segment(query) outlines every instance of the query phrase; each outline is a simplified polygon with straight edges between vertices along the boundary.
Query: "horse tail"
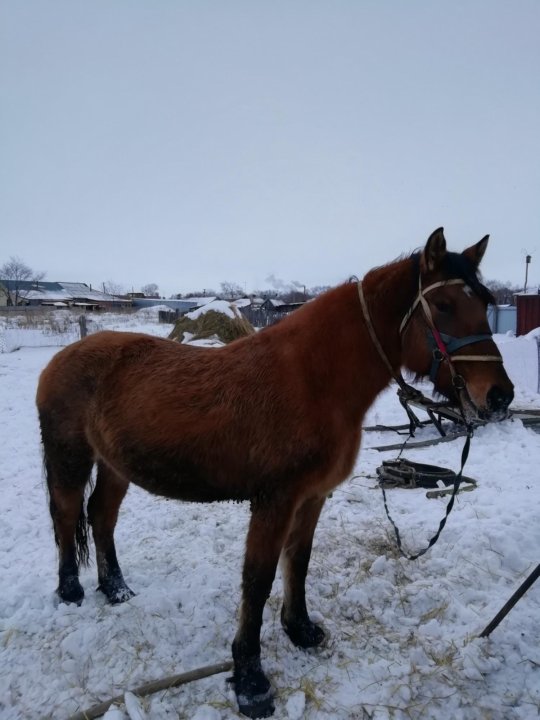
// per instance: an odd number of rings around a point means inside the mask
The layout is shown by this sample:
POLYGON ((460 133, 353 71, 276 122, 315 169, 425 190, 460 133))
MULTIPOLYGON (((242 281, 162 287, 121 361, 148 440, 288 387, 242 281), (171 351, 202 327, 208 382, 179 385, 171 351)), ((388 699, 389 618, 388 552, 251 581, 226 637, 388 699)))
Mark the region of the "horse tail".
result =
POLYGON ((72 441, 65 438, 60 443, 55 441, 47 412, 39 411, 42 439, 43 469, 47 485, 50 512, 53 526, 55 542, 62 554, 71 534, 70 542, 74 544, 75 557, 77 564, 87 566, 90 560, 89 543, 89 526, 86 509, 86 500, 93 487, 91 476, 93 461, 91 449, 84 440, 72 441))
MULTIPOLYGON (((89 526, 86 509, 86 501, 84 496, 80 503, 78 515, 75 528, 75 539, 76 561, 78 565, 88 566, 90 562, 89 541, 89 526)), ((58 515, 58 505, 52 492, 50 474, 47 470, 47 462, 44 456, 44 472, 47 482, 49 505, 50 514, 53 520, 53 526, 54 538, 56 546, 60 548, 60 542, 57 529, 57 525, 54 520, 58 515)), ((92 488, 92 483, 90 483, 90 492, 92 488)))
POLYGON ((75 537, 77 564, 84 566, 88 566, 90 562, 90 556, 88 542, 89 538, 87 513, 86 512, 84 498, 81 503, 79 516, 77 522, 75 537))

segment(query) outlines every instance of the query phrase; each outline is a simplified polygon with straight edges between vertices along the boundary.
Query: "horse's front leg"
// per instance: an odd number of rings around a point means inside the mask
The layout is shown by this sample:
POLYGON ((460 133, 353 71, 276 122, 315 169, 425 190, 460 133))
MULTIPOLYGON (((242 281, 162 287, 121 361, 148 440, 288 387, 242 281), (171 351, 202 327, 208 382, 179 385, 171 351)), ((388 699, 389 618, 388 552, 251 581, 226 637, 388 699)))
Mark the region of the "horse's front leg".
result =
POLYGON ((314 532, 326 497, 309 499, 299 507, 295 515, 281 555, 281 565, 284 582, 284 601, 281 614, 282 625, 294 644, 303 648, 313 647, 321 644, 325 637, 323 629, 311 621, 308 615, 305 598, 305 582, 311 553, 314 532))
POLYGON ((251 718, 259 718, 271 716, 274 711, 273 695, 269 681, 262 670, 260 656, 260 635, 264 605, 269 597, 279 557, 289 526, 292 514, 290 506, 270 502, 263 507, 259 506, 253 508, 247 539, 242 579, 242 601, 239 627, 232 645, 234 665, 234 675, 233 679, 240 712, 251 718))

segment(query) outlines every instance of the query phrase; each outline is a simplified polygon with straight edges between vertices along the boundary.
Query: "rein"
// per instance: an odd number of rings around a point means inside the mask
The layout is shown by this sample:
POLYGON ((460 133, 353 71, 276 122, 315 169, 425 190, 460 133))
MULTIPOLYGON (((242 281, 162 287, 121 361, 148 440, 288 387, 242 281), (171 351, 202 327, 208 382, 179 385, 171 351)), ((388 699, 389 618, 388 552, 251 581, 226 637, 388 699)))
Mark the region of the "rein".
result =
POLYGON ((401 372, 395 372, 390 362, 379 341, 373 325, 371 319, 365 298, 361 281, 359 280, 357 284, 360 302, 367 328, 373 343, 378 352, 380 357, 387 368, 390 374, 400 387, 400 395, 406 399, 417 399, 422 397, 422 393, 417 389, 413 387, 405 381, 401 372))
MULTIPOLYGON (((400 554, 408 560, 413 561, 425 554, 438 540, 442 531, 453 508, 456 496, 459 490, 463 476, 463 470, 469 455, 471 438, 474 434, 470 424, 467 428, 467 435, 462 452, 460 469, 455 478, 452 493, 448 502, 444 516, 441 520, 437 532, 430 539, 427 546, 418 552, 411 555, 404 551, 399 530, 388 509, 385 487, 381 485, 384 506, 386 514, 393 528, 396 540, 396 544, 400 554)), ((403 443, 405 445, 409 438, 403 443)))
MULTIPOLYGON (((461 361, 491 361, 502 362, 502 357, 494 355, 451 355, 449 354, 469 344, 492 339, 492 334, 483 334, 457 338, 442 333, 436 328, 430 308, 425 296, 434 289, 448 285, 467 284, 461 279, 452 279, 434 283, 422 290, 421 277, 419 275, 419 287, 417 296, 400 324, 399 333, 401 337, 418 305, 422 308, 427 323, 430 329, 434 344, 432 365, 430 379, 434 381, 442 361, 447 361, 452 379, 452 383, 458 394, 460 411, 467 430, 467 434, 461 457, 461 468, 455 477, 452 493, 447 505, 445 515, 441 520, 437 531, 425 548, 414 554, 410 555, 404 551, 399 530, 389 511, 385 489, 381 484, 385 512, 394 530, 397 547, 401 555, 409 560, 415 560, 422 556, 437 542, 451 512, 462 480, 463 470, 468 458, 473 430, 472 425, 466 421, 462 394, 466 392, 466 380, 456 370, 453 363, 461 361)), ((361 282, 358 282, 358 291, 364 319, 372 341, 380 357, 392 376, 400 386, 400 391, 406 396, 410 396, 411 392, 418 396, 423 394, 406 383, 400 371, 395 372, 379 341, 369 313, 361 282)), ((399 458, 412 434, 412 429, 399 454, 399 458)))

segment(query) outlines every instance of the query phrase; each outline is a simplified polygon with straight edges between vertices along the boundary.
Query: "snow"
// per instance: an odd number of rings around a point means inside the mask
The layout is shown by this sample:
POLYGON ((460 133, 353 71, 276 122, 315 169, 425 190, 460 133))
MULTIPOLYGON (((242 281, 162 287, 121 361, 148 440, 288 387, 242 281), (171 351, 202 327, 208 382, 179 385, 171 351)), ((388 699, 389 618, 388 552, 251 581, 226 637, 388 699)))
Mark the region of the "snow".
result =
POLYGON ((203 306, 207 304, 216 300, 217 298, 214 296, 198 296, 200 297, 193 296, 181 298, 182 301, 191 303, 197 306, 203 306))
MULTIPOLYGON (((398 556, 374 476, 376 466, 394 453, 380 453, 371 448, 394 441, 393 433, 366 432, 354 475, 328 499, 317 532, 306 588, 312 619, 323 624, 329 635, 323 648, 305 653, 292 645, 280 627, 281 579, 278 575, 264 613, 262 662, 276 690, 276 718, 411 720, 511 720, 537 718, 540 706, 540 584, 534 585, 487 640, 477 636, 537 564, 540 544, 540 436, 515 419, 477 429, 465 472, 479 481, 478 489, 460 496, 438 543, 418 561, 411 563, 398 556)), ((58 349, 54 347, 27 347, 0 355, 0 396, 2 400, 0 458, 1 511, 0 516, 0 720, 60 719, 151 680, 228 660, 238 615, 241 564, 249 511, 246 503, 182 504, 151 496, 133 485, 122 506, 116 535, 118 554, 127 582, 138 594, 124 605, 109 606, 96 588, 95 565, 80 574, 87 595, 81 607, 59 604, 55 595, 57 559, 44 489, 34 397, 38 374, 58 349)), ((128 704, 110 709, 105 717, 118 720, 139 716, 153 719, 227 720, 240 717, 226 673, 145 698, 128 697, 128 704)), ((389 506, 410 552, 425 546, 445 512, 446 499, 428 500, 422 490, 389 490, 389 506)), ((516 407, 539 407, 536 339, 496 338, 516 386, 516 407)), ((407 458, 458 469, 463 440, 404 452, 407 458)), ((365 424, 406 422, 392 387, 382 393, 366 418, 365 424)), ((119 315, 99 317, 102 325, 164 334, 170 328, 119 315)), ((419 430, 418 439, 432 435, 434 429, 419 430)))
POLYGON ((238 312, 232 303, 222 300, 215 300, 191 312, 187 313, 186 317, 195 320, 203 314, 212 311, 219 312, 224 314, 233 319, 239 317, 238 312))
MULTIPOLYGON (((79 313, 63 310, 56 310, 44 316, 40 314, 37 320, 30 316, 18 315, 13 318, 0 317, 0 353, 9 353, 21 348, 38 347, 62 347, 80 339, 79 313)), ((88 334, 106 329, 135 332, 147 332, 164 337, 170 333, 170 324, 157 324, 159 307, 151 307, 136 312, 114 313, 90 313, 85 315, 88 334)))
POLYGON ((508 373, 513 378, 519 378, 519 389, 516 395, 515 406, 519 397, 520 407, 528 406, 532 403, 538 403, 538 392, 540 388, 538 378, 539 354, 537 342, 538 335, 535 330, 527 335, 515 338, 503 335, 497 335, 496 339, 508 373))
POLYGON ((244 308, 249 306, 253 304, 254 300, 251 298, 240 298, 233 301, 232 302, 236 308, 244 308))

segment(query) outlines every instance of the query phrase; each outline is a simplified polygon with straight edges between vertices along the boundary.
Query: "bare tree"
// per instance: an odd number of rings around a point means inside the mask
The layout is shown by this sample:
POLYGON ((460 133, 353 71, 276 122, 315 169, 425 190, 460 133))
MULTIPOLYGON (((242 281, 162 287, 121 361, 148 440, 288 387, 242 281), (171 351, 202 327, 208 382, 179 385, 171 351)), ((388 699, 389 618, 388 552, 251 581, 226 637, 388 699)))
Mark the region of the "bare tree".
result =
POLYGON ((150 283, 141 287, 141 292, 143 292, 146 297, 159 297, 159 289, 157 283, 150 283))
POLYGON ((220 282, 221 292, 222 298, 233 300, 243 296, 245 293, 243 288, 239 284, 232 282, 220 282))
POLYGON ((265 288, 267 289, 254 289, 250 294, 250 296, 261 298, 264 300, 278 296, 277 295, 277 291, 271 289, 265 288))
POLYGON ((497 304, 515 304, 514 295, 522 290, 522 287, 513 284, 509 282, 505 282, 494 280, 488 280, 484 283, 494 296, 496 300, 497 304))
POLYGON ((24 283, 32 282, 38 284, 46 274, 41 271, 34 271, 20 258, 12 255, 7 263, 0 267, 0 279, 11 281, 7 295, 8 299, 8 304, 12 304, 16 307, 25 296, 28 291, 22 288, 24 283))
POLYGON ((120 296, 124 294, 124 287, 113 281, 109 280, 102 283, 103 291, 105 293, 114 296, 120 296))
POLYGON ((318 285, 320 286, 316 286, 309 288, 308 293, 309 297, 315 297, 329 290, 331 286, 325 285, 318 285))
POLYGON ((301 303, 306 301, 307 297, 306 293, 299 290, 291 289, 290 291, 278 293, 278 298, 284 302, 288 304, 301 303))

